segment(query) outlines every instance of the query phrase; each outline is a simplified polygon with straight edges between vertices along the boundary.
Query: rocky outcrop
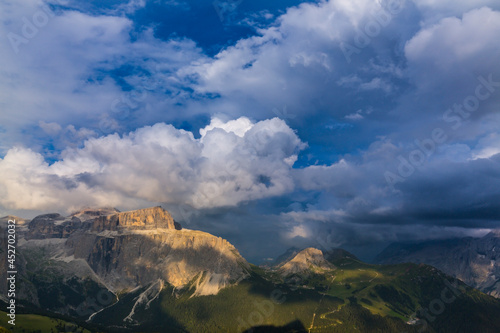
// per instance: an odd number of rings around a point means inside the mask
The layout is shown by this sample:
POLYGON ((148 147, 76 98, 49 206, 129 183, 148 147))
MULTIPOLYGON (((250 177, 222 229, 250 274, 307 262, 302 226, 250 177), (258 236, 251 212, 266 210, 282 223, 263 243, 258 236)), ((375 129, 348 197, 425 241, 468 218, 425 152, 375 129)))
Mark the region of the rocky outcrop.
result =
POLYGON ((284 253, 275 258, 271 264, 271 266, 277 266, 294 258, 303 248, 292 247, 287 249, 284 253))
POLYGON ((497 298, 500 297, 500 231, 496 230, 481 238, 467 238, 425 242, 417 243, 394 243, 387 247, 383 252, 379 254, 375 260, 377 263, 388 264, 393 264, 406 262, 423 263, 434 266, 446 273, 455 277, 469 285, 497 298))
POLYGON ((64 217, 58 214, 47 214, 38 216, 32 220, 20 245, 20 251, 30 252, 30 257, 38 256, 41 266, 59 267, 54 276, 75 276, 81 281, 86 281, 90 278, 94 284, 105 286, 110 292, 125 292, 162 281, 178 289, 190 287, 194 296, 199 296, 215 294, 221 289, 246 277, 250 269, 249 264, 241 256, 233 245, 221 238, 199 231, 184 229, 161 206, 132 211, 122 212, 112 209, 83 210, 64 217))
POLYGON ((13 220, 16 222, 16 226, 23 226, 30 222, 30 220, 21 218, 16 216, 10 215, 6 215, 8 216, 1 217, 0 220, 0 228, 6 228, 7 223, 9 220, 13 220))
MULTIPOLYGON (((212 288, 213 293, 246 275, 249 265, 232 245, 224 239, 200 231, 167 229, 129 231, 128 230, 104 235, 93 233, 83 233, 70 238, 67 245, 72 250, 67 254, 86 259, 92 269, 115 291, 130 290, 140 286, 147 285, 157 280, 161 279, 178 288, 188 285, 197 275, 203 273, 219 277, 216 288, 212 288)), ((205 294, 199 290, 200 295, 205 294)))
POLYGON ((93 223, 92 230, 97 232, 106 230, 113 231, 121 229, 149 230, 161 228, 168 229, 176 229, 174 221, 171 215, 161 207, 154 207, 150 208, 113 214, 105 216, 100 216, 95 219, 93 223))
POLYGON ((59 214, 46 214, 35 217, 28 225, 28 231, 26 235, 26 239, 38 239, 61 238, 68 238, 71 234, 82 226, 80 219, 73 217, 69 220, 59 214))
POLYGON ((88 221, 92 221, 101 216, 105 216, 120 213, 120 211, 115 208, 107 207, 103 208, 99 208, 95 209, 88 208, 75 212, 70 215, 70 217, 75 217, 79 218, 82 222, 88 221))
POLYGON ((282 276, 288 276, 293 274, 314 273, 318 273, 323 272, 326 270, 332 270, 336 267, 325 259, 321 250, 314 248, 306 248, 300 252, 291 259, 283 263, 278 267, 279 271, 282 276))

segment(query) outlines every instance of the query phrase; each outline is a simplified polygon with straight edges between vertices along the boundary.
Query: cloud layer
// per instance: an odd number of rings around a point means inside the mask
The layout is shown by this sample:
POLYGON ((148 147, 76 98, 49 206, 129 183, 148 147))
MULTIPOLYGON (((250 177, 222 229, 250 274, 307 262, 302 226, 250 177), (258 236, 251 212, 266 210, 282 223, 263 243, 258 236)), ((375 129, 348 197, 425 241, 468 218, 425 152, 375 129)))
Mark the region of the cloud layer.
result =
POLYGON ((275 196, 290 192, 295 187, 289 172, 299 152, 306 146, 285 123, 277 118, 254 123, 245 118, 227 122, 214 118, 209 126, 201 130, 202 136, 196 140, 192 133, 161 123, 140 129, 122 136, 116 134, 85 140, 83 148, 73 148, 63 151, 61 160, 49 165, 40 154, 28 148, 12 148, 0 162, 0 172, 5 175, 0 182, 0 200, 7 209, 48 210, 59 210, 70 211, 83 206, 107 205, 125 207, 156 203, 189 205, 195 208, 211 208, 225 206, 234 206, 241 202, 275 196))
MULTIPOLYGON (((319 239, 329 239, 338 246, 378 244, 394 240, 418 238, 429 227, 435 237, 476 233, 498 226, 500 189, 499 159, 500 51, 500 3, 492 0, 435 1, 431 0, 334 0, 303 4, 283 10, 281 15, 249 12, 245 20, 230 23, 254 32, 226 43, 214 56, 197 41, 178 34, 163 36, 157 28, 163 24, 151 11, 163 8, 186 11, 186 4, 133 1, 96 9, 78 1, 2 1, 0 13, 0 60, 3 65, 0 76, 0 213, 27 209, 29 214, 49 210, 67 211, 87 205, 111 205, 129 209, 152 204, 185 205, 198 210, 198 226, 219 234, 227 233, 233 242, 245 242, 237 230, 252 232, 253 222, 268 234, 255 234, 263 240, 279 238, 275 249, 292 244, 316 245, 319 239)), ((207 31, 199 31, 200 41, 207 31)))

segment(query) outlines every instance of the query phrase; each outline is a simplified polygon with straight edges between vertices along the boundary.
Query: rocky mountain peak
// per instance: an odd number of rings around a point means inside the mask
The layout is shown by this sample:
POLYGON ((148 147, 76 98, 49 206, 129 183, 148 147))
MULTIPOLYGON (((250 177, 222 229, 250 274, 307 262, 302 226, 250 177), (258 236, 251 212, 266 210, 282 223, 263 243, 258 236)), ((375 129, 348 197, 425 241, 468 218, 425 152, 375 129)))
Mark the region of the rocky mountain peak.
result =
POLYGON ((184 229, 161 207, 151 207, 121 213, 115 209, 85 209, 74 213, 66 217, 56 213, 39 215, 30 222, 26 232, 19 236, 24 238, 22 247, 31 251, 43 248, 45 260, 54 260, 65 276, 76 275, 83 280, 90 276, 97 283, 104 286, 113 292, 128 291, 154 284, 160 289, 164 282, 179 290, 188 285, 193 291, 193 296, 216 295, 220 289, 235 283, 249 275, 250 266, 233 245, 223 239, 201 231, 184 229))
POLYGON ((28 230, 26 236, 27 239, 37 239, 60 238, 67 238, 72 233, 80 228, 82 224, 79 218, 73 217, 64 217, 57 213, 50 213, 37 216, 31 220, 28 226, 28 230))
POLYGON ((500 229, 494 229, 490 231, 485 237, 486 239, 486 237, 491 238, 500 238, 500 229))
POLYGON ((61 221, 65 219, 64 217, 57 213, 48 213, 50 214, 45 214, 36 216, 31 222, 31 224, 43 223, 49 221, 61 221))
POLYGON ((113 214, 120 213, 120 211, 115 208, 111 207, 103 207, 101 208, 85 208, 75 212, 70 215, 70 217, 74 217, 79 218, 83 223, 83 221, 92 220, 100 216, 112 215, 113 214))
POLYGON ((135 210, 126 212, 122 212, 103 216, 98 216, 93 223, 92 230, 98 232, 108 230, 113 231, 121 229, 145 230, 158 229, 160 228, 165 229, 178 229, 171 215, 161 207, 158 206, 149 208, 135 210))
POLYGON ((469 237, 457 239, 427 241, 416 243, 394 243, 390 245, 385 249, 376 257, 375 262, 383 264, 394 264, 406 262, 421 263, 431 265, 481 291, 495 297, 500 298, 500 231, 497 229, 480 238, 475 238, 469 237))
POLYGON ((6 228, 7 222, 10 220, 14 220, 16 221, 16 225, 18 226, 27 224, 30 220, 28 220, 12 215, 6 215, 8 216, 1 217, 0 220, 0 228, 6 228))
POLYGON ((325 259, 322 251, 318 249, 314 248, 307 248, 301 251, 290 260, 282 264, 279 269, 284 276, 294 274, 300 273, 308 271, 320 271, 333 269, 336 267, 330 263, 325 259))
POLYGON ((275 259, 272 264, 272 266, 279 266, 279 265, 292 259, 302 250, 301 248, 293 247, 289 248, 284 252, 284 253, 277 257, 275 259))

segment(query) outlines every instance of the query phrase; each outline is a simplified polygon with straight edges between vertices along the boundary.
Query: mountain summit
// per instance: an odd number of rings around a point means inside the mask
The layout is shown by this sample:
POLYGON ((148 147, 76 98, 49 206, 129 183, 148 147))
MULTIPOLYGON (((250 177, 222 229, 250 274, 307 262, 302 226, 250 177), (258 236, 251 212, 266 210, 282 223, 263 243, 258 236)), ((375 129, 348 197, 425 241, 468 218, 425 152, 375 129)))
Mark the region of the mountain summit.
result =
POLYGON ((297 253, 294 257, 280 265, 279 268, 281 275, 286 276, 294 274, 298 274, 306 272, 321 272, 325 270, 332 270, 336 267, 325 259, 321 250, 314 248, 307 248, 297 253))
POLYGON ((92 231, 99 231, 124 229, 147 230, 162 228, 165 229, 175 229, 174 221, 171 215, 161 207, 157 206, 157 207, 142 209, 132 211, 115 213, 110 215, 100 216, 94 219, 92 227, 92 231))
MULTIPOLYGON (((43 280, 23 284, 19 293, 19 298, 43 308, 65 314, 80 316, 77 307, 81 302, 80 298, 95 289, 107 290, 111 294, 125 293, 143 288, 147 290, 140 298, 140 302, 149 301, 156 296, 166 286, 170 286, 178 290, 189 288, 193 290, 193 296, 212 295, 216 294, 223 288, 243 279, 248 276, 249 265, 232 244, 225 240, 205 232, 181 228, 161 206, 125 212, 120 212, 115 209, 87 209, 65 217, 55 213, 37 216, 27 226, 18 230, 19 269, 25 281, 32 281, 34 277, 43 276, 43 280), (65 291, 69 288, 81 294, 71 300, 65 291), (51 294, 49 299, 40 295, 51 294)), ((133 320, 132 313, 129 320, 133 320)))

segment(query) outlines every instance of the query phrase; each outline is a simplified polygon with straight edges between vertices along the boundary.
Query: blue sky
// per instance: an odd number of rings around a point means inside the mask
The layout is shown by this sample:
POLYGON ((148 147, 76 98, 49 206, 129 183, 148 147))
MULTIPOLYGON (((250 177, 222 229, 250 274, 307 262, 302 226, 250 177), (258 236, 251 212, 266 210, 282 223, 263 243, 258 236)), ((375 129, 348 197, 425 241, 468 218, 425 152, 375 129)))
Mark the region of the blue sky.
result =
POLYGON ((367 259, 390 242, 481 235, 500 224, 500 144, 499 123, 500 87, 500 4, 496 1, 381 0, 279 1, 221 1, 143 0, 120 1, 0 0, 0 215, 14 214, 26 217, 54 211, 66 214, 83 207, 112 206, 125 210, 161 204, 188 228, 202 229, 229 239, 254 263, 279 254, 291 246, 344 247, 367 259))

